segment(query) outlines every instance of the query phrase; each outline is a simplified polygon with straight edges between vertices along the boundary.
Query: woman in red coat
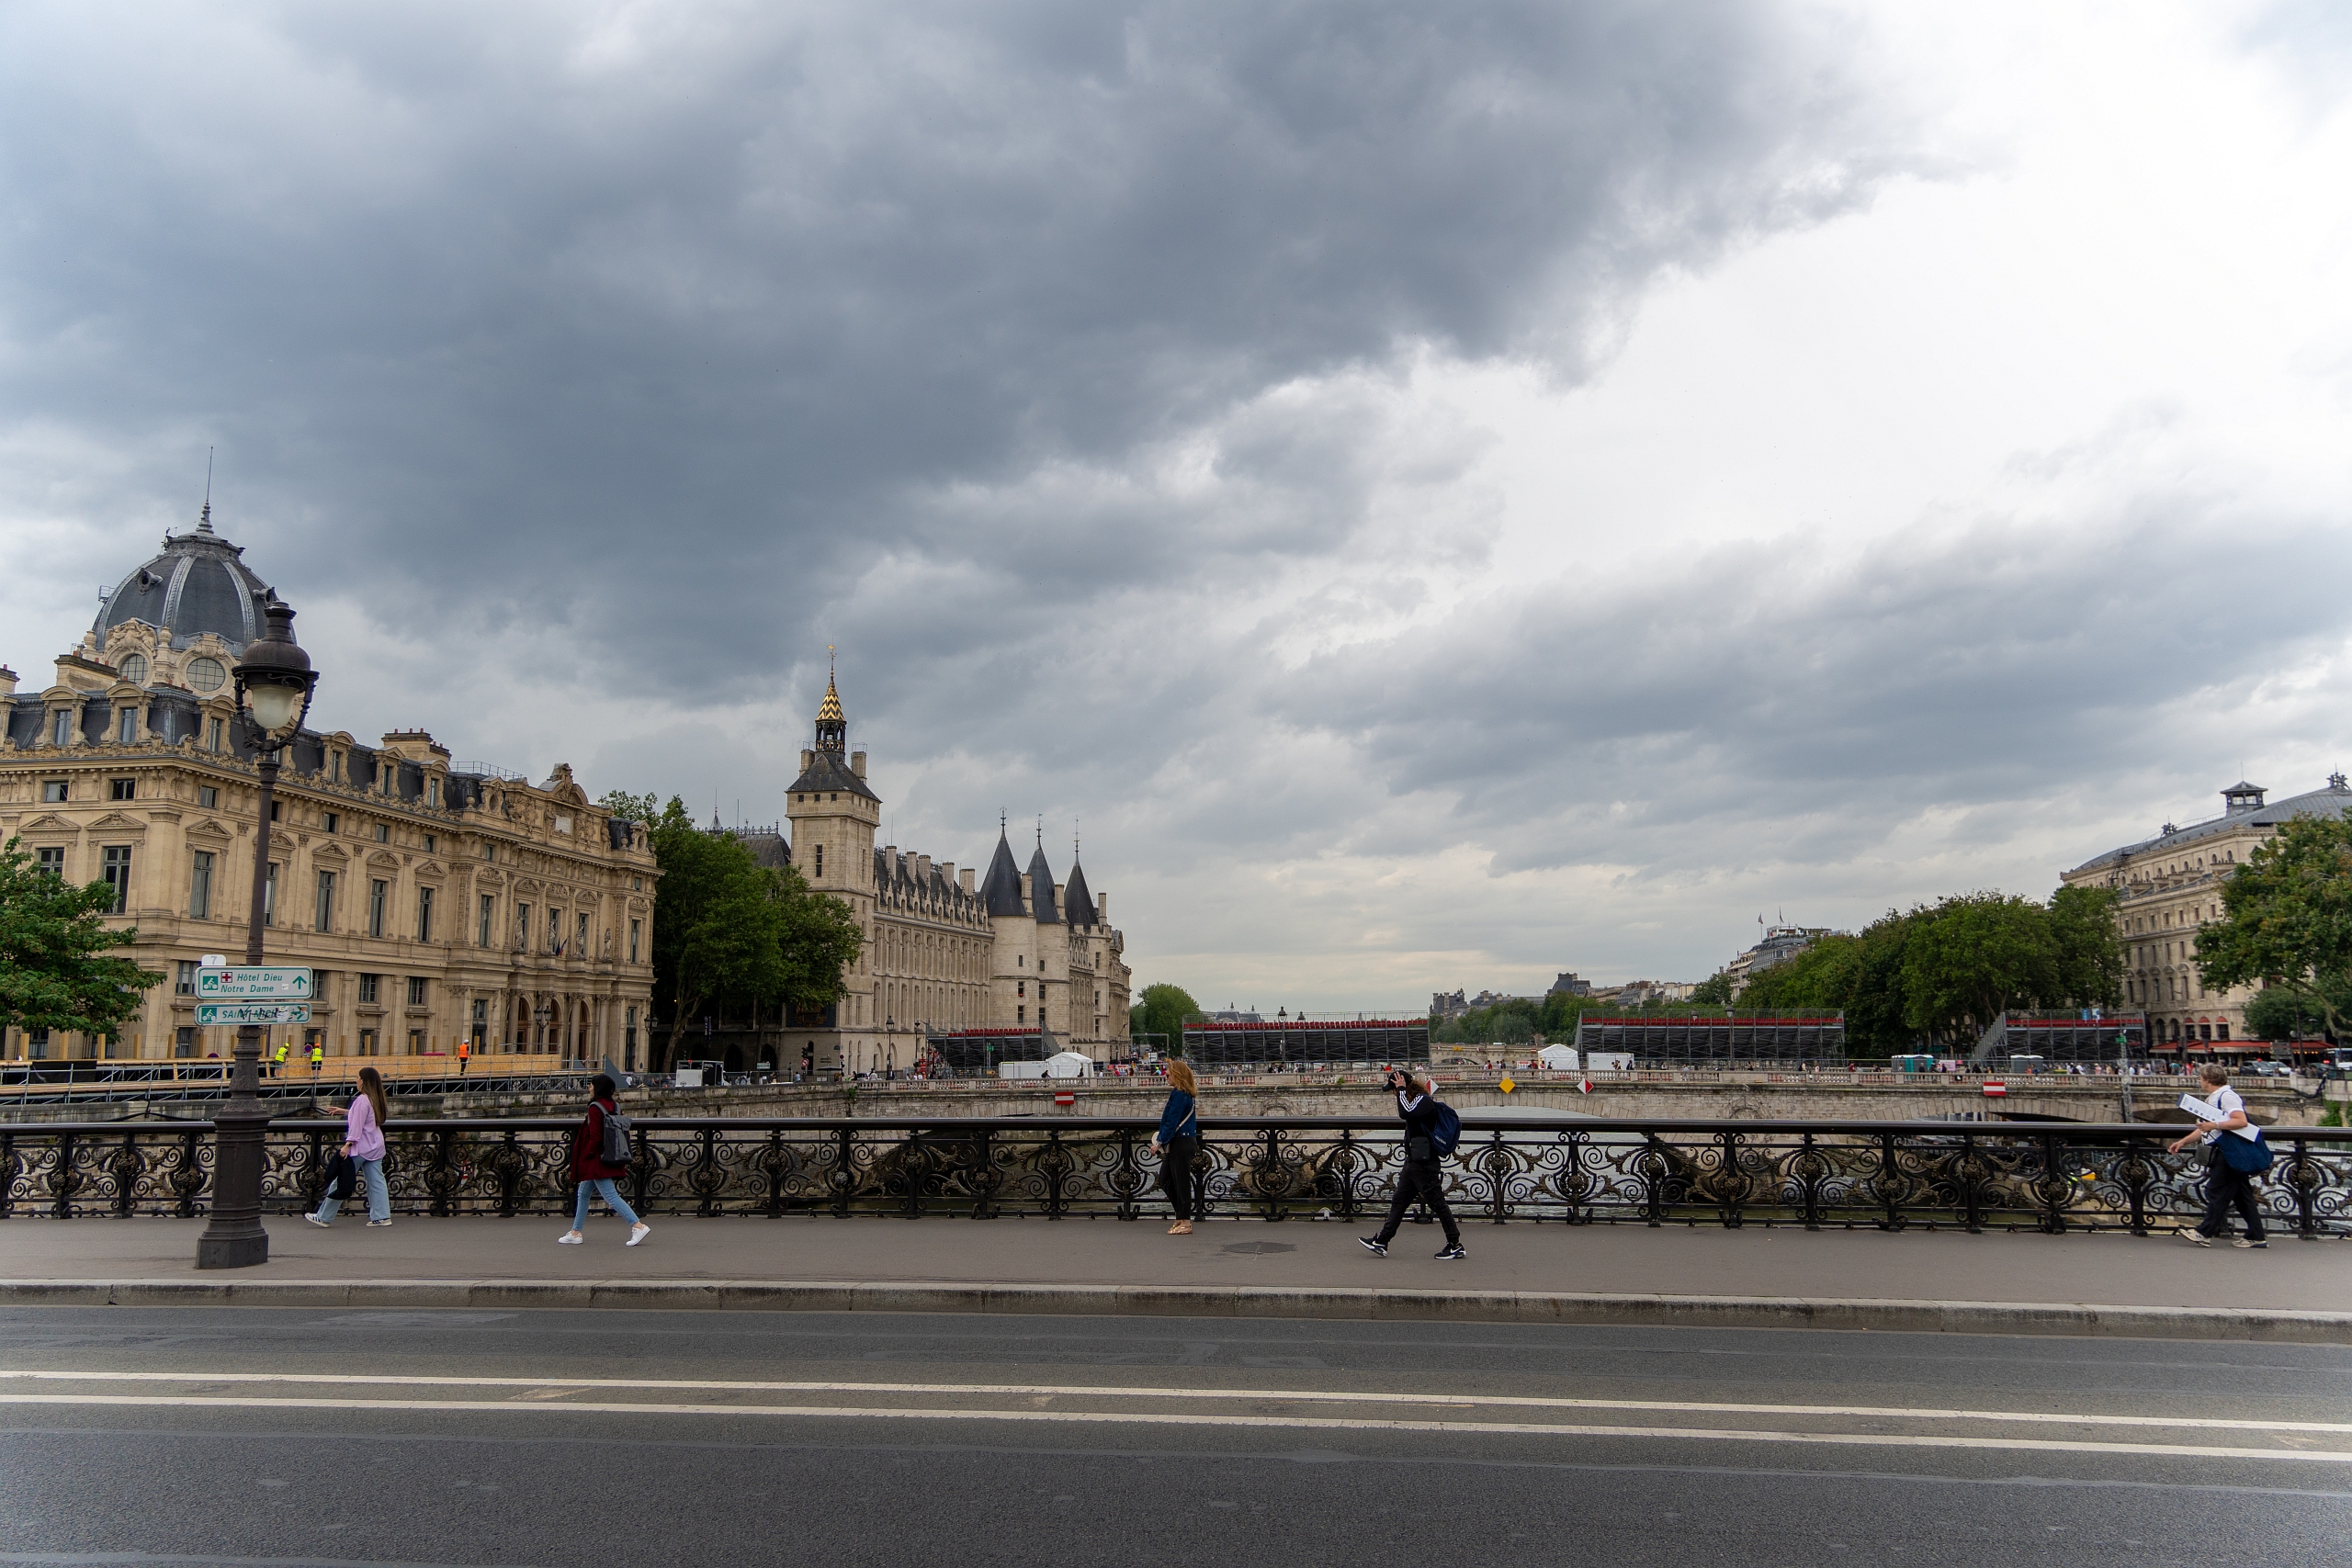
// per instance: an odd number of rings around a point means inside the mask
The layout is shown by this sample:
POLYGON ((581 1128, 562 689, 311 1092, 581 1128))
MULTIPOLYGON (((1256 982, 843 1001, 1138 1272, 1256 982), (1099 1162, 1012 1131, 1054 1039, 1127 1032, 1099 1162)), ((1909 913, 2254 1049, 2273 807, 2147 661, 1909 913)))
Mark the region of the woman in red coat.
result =
POLYGON ((573 1134, 570 1156, 571 1173, 578 1187, 573 1225, 558 1239, 561 1245, 580 1245, 584 1242, 583 1228, 589 1212, 592 1190, 600 1193, 610 1209, 631 1224, 631 1231, 626 1246, 636 1247, 650 1234, 650 1226, 641 1221, 619 1194, 615 1179, 627 1175, 627 1165, 609 1163, 602 1157, 606 1115, 617 1113, 615 1100, 616 1086, 609 1076, 599 1073, 592 1081, 592 1101, 582 1122, 573 1134))

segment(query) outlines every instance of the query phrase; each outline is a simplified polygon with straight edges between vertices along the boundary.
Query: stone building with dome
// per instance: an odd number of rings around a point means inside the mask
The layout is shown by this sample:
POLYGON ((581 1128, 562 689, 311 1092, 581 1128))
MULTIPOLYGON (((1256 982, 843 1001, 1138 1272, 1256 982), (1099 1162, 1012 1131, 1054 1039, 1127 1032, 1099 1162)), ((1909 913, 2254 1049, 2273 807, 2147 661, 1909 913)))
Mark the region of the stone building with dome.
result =
POLYGON ((2149 839, 2108 852, 2063 874, 2065 886, 2111 888, 2118 894, 2117 920, 2124 948, 2126 1003, 2148 1013, 2151 1044, 2245 1042, 2245 1009, 2256 990, 2252 986, 2209 993, 2193 964, 2199 930, 2222 917, 2221 885, 2286 822, 2299 816, 2339 818, 2352 811, 2352 787, 2341 773, 2330 775, 2324 787, 2267 804, 2267 789, 2243 781, 2222 791, 2223 812, 2183 828, 2167 821, 2149 839))
POLYGON ((1077 1049, 1103 1061, 1125 1053, 1131 979, 1121 931, 1110 924, 1107 896, 1093 894, 1075 856, 1067 884, 1056 881, 1040 835, 1024 869, 1017 861, 1003 825, 985 874, 894 845, 876 845, 882 802, 868 782, 866 752, 849 748, 848 723, 835 682, 830 679, 813 734, 786 799, 790 835, 781 852, 814 889, 841 897, 854 911, 866 942, 844 978, 846 995, 820 1016, 790 1018, 776 1040, 788 1058, 806 1058, 820 1071, 909 1067, 920 1057, 927 1037, 990 1031, 1046 1034, 1057 1048, 1077 1049))
MULTIPOLYGON (((611 818, 560 763, 542 783, 486 763, 458 761, 424 729, 390 732, 371 746, 345 732, 303 728, 283 755, 265 891, 268 959, 317 970, 311 1024, 273 1032, 272 1043, 337 1056, 450 1056, 461 1040, 481 1053, 631 1063, 642 1055, 650 1001, 654 859, 638 825, 611 818)), ((198 521, 107 592, 93 625, 39 691, 0 666, 0 831, 69 882, 106 881, 117 889, 112 922, 139 930, 130 958, 162 976, 135 1023, 112 1040, 0 1030, 0 1060, 227 1057, 235 1031, 195 1025, 194 969, 206 953, 242 953, 253 888, 258 784, 254 758, 237 719, 232 668, 262 629, 271 590, 212 525, 209 502, 198 521)), ((321 685, 325 705, 334 705, 334 671, 321 685)))

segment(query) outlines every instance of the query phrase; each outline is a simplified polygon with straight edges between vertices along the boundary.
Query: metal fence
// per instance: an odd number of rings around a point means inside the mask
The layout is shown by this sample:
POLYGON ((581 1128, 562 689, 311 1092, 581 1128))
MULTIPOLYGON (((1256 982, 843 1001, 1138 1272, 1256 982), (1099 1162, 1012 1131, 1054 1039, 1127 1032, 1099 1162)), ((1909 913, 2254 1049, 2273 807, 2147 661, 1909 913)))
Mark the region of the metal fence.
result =
MULTIPOLYGON (((126 1068, 95 1072, 85 1069, 77 1078, 56 1073, 18 1072, 24 1063, 0 1066, 0 1107, 59 1104, 107 1104, 131 1102, 220 1101, 229 1098, 229 1063, 181 1064, 181 1070, 126 1068)), ((386 1076, 384 1082, 390 1098, 468 1093, 543 1093, 585 1096, 594 1071, 581 1067, 532 1073, 488 1071, 469 1077, 448 1071, 432 1076, 386 1076)), ((314 1077, 306 1061, 290 1061, 271 1077, 266 1065, 256 1094, 263 1100, 308 1100, 325 1095, 346 1099, 356 1090, 353 1077, 314 1077)), ((340 1058, 337 1066, 348 1067, 354 1058, 340 1058)))
MULTIPOLYGON (((1474 1128, 1445 1166, 1450 1201, 1467 1221, 1834 1227, 2149 1231, 2168 1228, 2201 1212, 2202 1172, 2195 1157, 2165 1153, 2167 1129, 2144 1126, 1566 1120, 1474 1128)), ((639 1212, 667 1214, 1141 1218, 1162 1213, 1148 1120, 1013 1117, 897 1120, 644 1119, 637 1123, 637 1157, 623 1186, 639 1212)), ((213 1156, 209 1122, 0 1125, 0 1217, 201 1215, 209 1199, 213 1156)), ((1192 1181, 1206 1215, 1356 1220, 1383 1211, 1400 1156, 1396 1122, 1366 1119, 1209 1119, 1192 1181)), ((571 1211, 570 1120, 393 1121, 385 1168, 395 1211, 418 1215, 554 1215, 571 1211)), ((2272 1133, 2278 1161, 2258 1190, 2276 1227, 2306 1237, 2352 1231, 2352 1130, 2283 1127, 2272 1133)), ((289 1215, 313 1207, 341 1121, 278 1122, 266 1133, 266 1210, 289 1215)))

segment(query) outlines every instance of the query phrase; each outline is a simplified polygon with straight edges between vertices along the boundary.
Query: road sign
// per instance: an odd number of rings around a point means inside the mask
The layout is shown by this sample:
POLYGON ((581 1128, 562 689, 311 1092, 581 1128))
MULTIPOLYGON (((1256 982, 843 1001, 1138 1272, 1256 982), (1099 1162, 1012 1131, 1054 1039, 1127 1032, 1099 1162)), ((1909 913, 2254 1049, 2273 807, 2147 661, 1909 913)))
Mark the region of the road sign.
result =
POLYGON ((313 995, 312 970, 307 966, 235 967, 199 967, 196 973, 197 995, 200 1000, 309 1000, 313 995))
POLYGON ((235 1025, 306 1024, 311 1021, 310 1004, 301 1002, 259 1001, 255 1002, 199 1002, 196 1009, 196 1022, 199 1025, 235 1025))
POLYGON ((1997 1079, 1986 1079, 1982 1086, 1982 1092, 1985 1097, 1999 1098, 2006 1097, 2007 1091, 2005 1081, 1997 1079))

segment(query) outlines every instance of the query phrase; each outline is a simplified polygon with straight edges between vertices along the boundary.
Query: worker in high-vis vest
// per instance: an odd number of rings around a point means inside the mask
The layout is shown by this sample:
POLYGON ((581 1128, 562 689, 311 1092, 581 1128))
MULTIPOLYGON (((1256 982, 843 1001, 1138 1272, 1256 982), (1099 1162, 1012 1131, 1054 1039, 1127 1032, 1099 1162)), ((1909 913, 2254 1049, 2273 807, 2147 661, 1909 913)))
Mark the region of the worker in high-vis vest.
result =
POLYGON ((288 1043, 281 1043, 273 1058, 273 1077, 278 1076, 287 1061, 289 1048, 288 1043))
POLYGON ((323 1060, 323 1045, 314 1043, 310 1051, 310 1059, 315 1081, 322 1070, 323 1060))

